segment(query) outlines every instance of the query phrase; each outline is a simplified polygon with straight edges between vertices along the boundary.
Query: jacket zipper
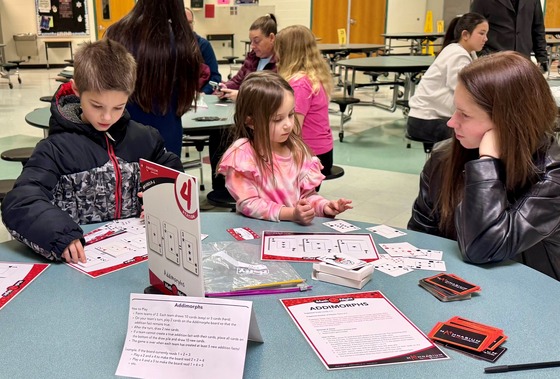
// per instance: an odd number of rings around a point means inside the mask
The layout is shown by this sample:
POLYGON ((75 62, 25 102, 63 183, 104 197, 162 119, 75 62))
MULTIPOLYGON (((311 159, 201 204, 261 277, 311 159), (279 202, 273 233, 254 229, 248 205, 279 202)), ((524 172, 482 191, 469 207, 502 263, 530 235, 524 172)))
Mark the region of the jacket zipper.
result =
POLYGON ((113 165, 115 173, 115 208, 114 219, 121 219, 122 195, 122 177, 120 167, 112 145, 106 133, 105 137, 107 145, 107 149, 109 157, 113 165))

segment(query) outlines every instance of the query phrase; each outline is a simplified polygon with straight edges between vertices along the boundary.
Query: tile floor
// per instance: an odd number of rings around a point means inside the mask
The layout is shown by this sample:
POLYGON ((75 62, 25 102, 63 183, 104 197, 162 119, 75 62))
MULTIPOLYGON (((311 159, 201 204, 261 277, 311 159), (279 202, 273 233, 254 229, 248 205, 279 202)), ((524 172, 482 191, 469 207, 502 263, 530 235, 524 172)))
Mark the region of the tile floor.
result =
MULTIPOLYGON (((354 106, 351 120, 344 125, 345 132, 344 143, 338 140, 340 117, 336 112, 337 106, 332 104, 331 125, 335 142, 335 163, 345 169, 345 175, 341 178, 324 182, 321 188, 321 194, 328 198, 346 197, 353 200, 354 208, 343 215, 344 219, 386 224, 398 227, 406 227, 412 203, 417 194, 418 176, 425 161, 425 156, 421 144, 413 142, 411 148, 407 150, 404 135, 404 118, 400 109, 393 113, 369 106, 354 106)), ((43 131, 26 124, 24 118, 25 114, 38 107, 44 107, 49 104, 39 101, 40 97, 54 93, 59 84, 54 80, 60 69, 21 69, 22 85, 13 80, 14 88, 10 90, 5 79, 0 80, 0 152, 12 148, 33 145, 43 137, 43 131)), ((16 178, 21 170, 21 165, 13 162, 0 161, 0 179, 16 178)), ((361 89, 358 95, 363 101, 386 101, 389 89, 385 87, 378 92, 368 89, 361 89)), ((209 165, 204 165, 206 192, 201 192, 201 208, 205 210, 224 211, 206 204, 205 195, 211 187, 209 165)), ((9 238, 4 227, 0 226, 0 242, 9 238)), ((228 74, 229 66, 222 66, 221 72, 228 74)), ((198 169, 190 171, 194 175, 198 175, 198 169)))

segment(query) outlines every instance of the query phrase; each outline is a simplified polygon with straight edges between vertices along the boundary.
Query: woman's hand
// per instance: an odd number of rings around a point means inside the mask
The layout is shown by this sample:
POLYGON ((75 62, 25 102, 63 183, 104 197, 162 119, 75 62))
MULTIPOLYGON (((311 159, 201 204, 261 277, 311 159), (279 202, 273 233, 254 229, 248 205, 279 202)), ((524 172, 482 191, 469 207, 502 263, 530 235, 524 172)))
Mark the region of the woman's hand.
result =
POLYGON ((496 134, 494 129, 490 129, 484 134, 480 143, 479 150, 479 156, 481 157, 485 156, 489 157, 493 157, 499 159, 500 157, 500 153, 496 134))
POLYGON ((233 101, 235 101, 237 97, 239 91, 238 90, 228 89, 224 87, 223 87, 219 93, 218 92, 218 97, 221 99, 229 99, 233 101))

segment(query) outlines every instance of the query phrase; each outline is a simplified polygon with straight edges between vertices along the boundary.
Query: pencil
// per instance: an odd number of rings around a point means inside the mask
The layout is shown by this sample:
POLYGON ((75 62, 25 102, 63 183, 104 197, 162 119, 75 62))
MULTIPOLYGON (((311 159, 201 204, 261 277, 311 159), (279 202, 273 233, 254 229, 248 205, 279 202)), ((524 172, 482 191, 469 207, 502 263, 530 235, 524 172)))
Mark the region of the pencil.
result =
POLYGON ((282 281, 266 283, 255 285, 245 286, 236 288, 233 290, 245 290, 263 288, 274 287, 287 286, 304 282, 304 279, 295 279, 291 280, 282 281))
POLYGON ((560 361, 551 361, 547 362, 541 362, 521 364, 511 365, 503 365, 499 366, 487 367, 484 370, 485 373, 500 373, 512 371, 516 371, 536 369, 556 367, 560 367, 560 361))

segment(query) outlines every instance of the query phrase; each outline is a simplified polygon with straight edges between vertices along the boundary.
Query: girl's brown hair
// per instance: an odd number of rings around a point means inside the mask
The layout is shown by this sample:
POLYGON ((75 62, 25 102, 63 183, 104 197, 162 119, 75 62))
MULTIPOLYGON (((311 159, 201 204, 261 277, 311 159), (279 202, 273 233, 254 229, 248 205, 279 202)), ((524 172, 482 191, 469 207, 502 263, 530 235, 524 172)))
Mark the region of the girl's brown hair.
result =
MULTIPOLYGON (((516 52, 508 51, 493 54, 480 58, 461 70, 458 76, 458 81, 466 90, 474 102, 486 112, 493 123, 505 175, 505 185, 508 192, 521 189, 533 183, 537 178, 538 173, 533 161, 533 156, 545 143, 545 138, 553 133, 557 112, 557 107, 548 85, 538 67, 528 59, 516 52)), ((454 233, 454 217, 455 209, 461 200, 464 187, 463 171, 465 163, 473 158, 473 151, 463 148, 454 136, 452 142, 444 153, 443 177, 441 190, 436 207, 440 212, 440 230, 445 234, 454 233)), ((474 157, 478 157, 477 150, 474 157)))
MULTIPOLYGON (((249 74, 241 85, 236 102, 234 121, 233 139, 247 138, 255 151, 257 164, 262 173, 269 171, 274 175, 272 148, 270 138, 270 124, 280 107, 287 93, 293 94, 293 91, 287 81, 277 74, 266 70, 249 74)), ((289 148, 295 160, 300 167, 304 159, 312 156, 310 150, 302 140, 300 126, 294 117, 294 129, 285 143, 289 148)))

